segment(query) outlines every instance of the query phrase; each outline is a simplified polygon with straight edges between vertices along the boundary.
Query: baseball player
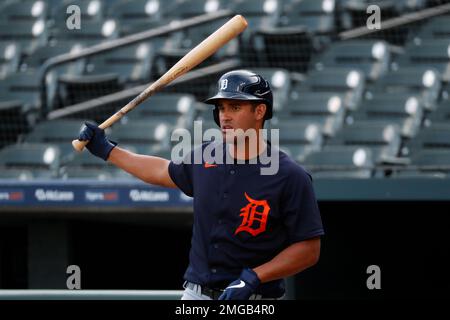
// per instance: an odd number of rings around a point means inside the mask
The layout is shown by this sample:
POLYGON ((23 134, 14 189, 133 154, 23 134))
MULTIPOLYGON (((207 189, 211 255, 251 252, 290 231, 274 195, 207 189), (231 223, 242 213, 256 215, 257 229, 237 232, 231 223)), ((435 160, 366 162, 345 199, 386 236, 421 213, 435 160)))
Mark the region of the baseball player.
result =
MULTIPOLYGON (((87 147, 90 152, 148 183, 173 188, 178 188, 187 195, 193 197, 194 217, 192 238, 188 267, 184 275, 184 293, 182 299, 199 300, 217 299, 222 300, 273 299, 283 298, 285 291, 284 279, 316 264, 320 254, 320 236, 324 234, 322 223, 310 176, 304 169, 282 152, 277 150, 259 134, 263 130, 264 122, 272 117, 273 98, 269 83, 259 75, 247 70, 236 70, 224 74, 218 81, 218 93, 205 102, 215 106, 213 110, 214 120, 221 129, 223 141, 210 143, 219 143, 225 157, 229 157, 233 160, 214 163, 203 162, 197 164, 192 161, 177 163, 162 158, 135 154, 121 148, 106 138, 103 130, 88 122, 79 135, 79 140, 89 140, 87 147), (274 174, 262 176, 260 168, 267 166, 259 160, 263 152, 278 152, 279 170, 274 174), (237 129, 256 131, 256 148, 251 148, 249 139, 237 139, 237 129), (244 148, 238 148, 239 143, 244 144, 244 148)), ((205 148, 209 143, 205 143, 201 148, 205 148)))

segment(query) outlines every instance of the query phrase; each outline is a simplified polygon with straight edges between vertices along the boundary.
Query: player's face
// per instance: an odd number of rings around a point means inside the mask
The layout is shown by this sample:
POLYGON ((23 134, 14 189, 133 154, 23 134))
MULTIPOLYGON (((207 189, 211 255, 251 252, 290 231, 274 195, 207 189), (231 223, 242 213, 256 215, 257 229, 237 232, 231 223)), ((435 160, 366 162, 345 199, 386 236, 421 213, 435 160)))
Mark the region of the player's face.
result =
POLYGON ((219 111, 219 120, 223 136, 226 141, 234 140, 236 136, 236 129, 242 129, 244 132, 250 129, 256 130, 261 129, 266 108, 264 104, 260 104, 254 107, 254 103, 248 101, 230 100, 218 100, 217 107, 219 111))

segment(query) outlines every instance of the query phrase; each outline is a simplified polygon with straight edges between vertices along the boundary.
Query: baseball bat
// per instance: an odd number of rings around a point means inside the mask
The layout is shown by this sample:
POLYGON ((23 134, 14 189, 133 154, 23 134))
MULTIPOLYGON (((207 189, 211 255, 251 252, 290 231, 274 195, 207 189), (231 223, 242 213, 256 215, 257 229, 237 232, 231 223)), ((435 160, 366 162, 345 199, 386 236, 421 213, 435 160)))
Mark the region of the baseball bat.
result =
MULTIPOLYGON (((205 60, 232 39, 238 36, 246 28, 248 24, 244 17, 240 15, 235 16, 200 43, 190 51, 163 75, 127 104, 98 126, 103 130, 109 127, 156 92, 160 90, 168 84, 187 72, 205 60)), ((71 142, 74 149, 81 152, 88 142, 76 139, 71 142)))

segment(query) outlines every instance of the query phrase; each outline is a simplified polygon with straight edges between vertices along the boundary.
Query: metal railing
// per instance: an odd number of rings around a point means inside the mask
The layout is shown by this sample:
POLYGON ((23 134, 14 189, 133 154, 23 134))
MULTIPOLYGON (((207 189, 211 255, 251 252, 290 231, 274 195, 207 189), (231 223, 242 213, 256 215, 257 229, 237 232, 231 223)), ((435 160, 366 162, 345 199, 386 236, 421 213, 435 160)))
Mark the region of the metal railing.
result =
POLYGON ((184 292, 181 290, 39 290, 31 289, 29 290, 0 290, 0 300, 179 300, 184 292))

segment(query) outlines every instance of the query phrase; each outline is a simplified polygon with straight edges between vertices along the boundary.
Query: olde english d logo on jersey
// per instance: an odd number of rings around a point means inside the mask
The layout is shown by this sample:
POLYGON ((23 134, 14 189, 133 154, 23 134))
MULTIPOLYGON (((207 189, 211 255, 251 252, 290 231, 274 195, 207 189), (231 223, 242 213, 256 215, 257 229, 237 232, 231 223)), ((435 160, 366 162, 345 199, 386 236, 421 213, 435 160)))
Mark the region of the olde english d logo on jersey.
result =
POLYGON ((251 198, 245 192, 244 194, 249 203, 244 207, 240 209, 240 214, 243 218, 241 225, 237 228, 234 234, 245 231, 249 233, 253 236, 255 236, 265 231, 269 212, 270 208, 266 200, 255 200, 251 198))

